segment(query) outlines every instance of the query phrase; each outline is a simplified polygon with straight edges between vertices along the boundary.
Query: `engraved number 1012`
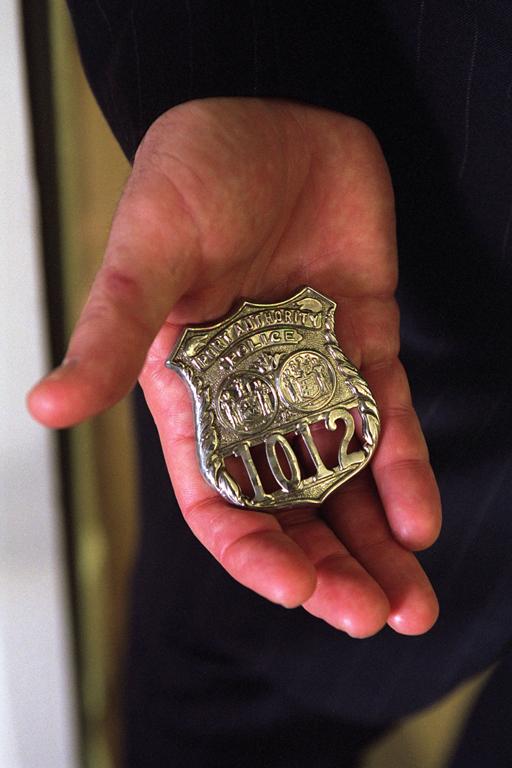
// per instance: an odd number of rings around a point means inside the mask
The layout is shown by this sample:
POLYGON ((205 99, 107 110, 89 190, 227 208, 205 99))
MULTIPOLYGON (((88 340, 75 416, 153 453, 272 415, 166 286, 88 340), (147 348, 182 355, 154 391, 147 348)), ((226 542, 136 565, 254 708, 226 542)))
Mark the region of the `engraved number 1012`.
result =
MULTIPOLYGON (((345 425, 345 432, 339 446, 338 453, 338 466, 330 470, 325 466, 314 440, 308 423, 304 421, 297 424, 296 431, 302 438, 316 471, 310 482, 313 483, 364 460, 366 454, 361 450, 348 453, 349 444, 354 434, 355 427, 353 418, 348 410, 338 407, 330 412, 325 421, 326 427, 331 431, 336 430, 336 422, 342 420, 345 425)), ((273 475, 282 490, 286 492, 294 491, 300 488, 303 483, 301 468, 292 447, 286 437, 279 433, 273 433, 264 439, 267 460, 273 475), (284 473, 277 454, 277 446, 280 446, 288 467, 288 476, 284 473)), ((254 492, 254 501, 261 502, 272 497, 264 489, 260 476, 253 459, 248 442, 243 442, 234 452, 235 456, 241 458, 250 481, 254 492)))

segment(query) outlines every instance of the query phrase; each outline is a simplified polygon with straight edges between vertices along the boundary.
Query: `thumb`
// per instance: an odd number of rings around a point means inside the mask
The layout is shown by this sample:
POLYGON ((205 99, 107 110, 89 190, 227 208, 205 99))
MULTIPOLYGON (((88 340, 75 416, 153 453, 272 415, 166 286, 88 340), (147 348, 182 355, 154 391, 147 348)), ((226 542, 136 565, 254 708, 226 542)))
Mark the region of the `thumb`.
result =
POLYGON ((103 263, 95 278, 89 296, 72 335, 64 363, 35 386, 28 395, 28 407, 34 417, 48 427, 61 428, 73 425, 113 405, 131 390, 143 365, 148 348, 172 308, 193 282, 199 254, 199 240, 193 219, 178 190, 169 178, 152 167, 141 168, 136 165, 128 182, 114 219, 103 263))

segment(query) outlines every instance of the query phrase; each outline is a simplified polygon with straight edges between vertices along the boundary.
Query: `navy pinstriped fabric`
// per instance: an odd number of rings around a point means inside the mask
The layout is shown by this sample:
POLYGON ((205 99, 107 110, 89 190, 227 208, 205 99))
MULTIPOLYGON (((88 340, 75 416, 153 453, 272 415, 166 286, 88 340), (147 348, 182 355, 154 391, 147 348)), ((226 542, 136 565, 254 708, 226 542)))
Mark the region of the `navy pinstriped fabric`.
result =
MULTIPOLYGON (((135 578, 128 696, 133 756, 148 738, 163 755, 203 737, 211 749, 236 735, 239 755, 250 734, 288 733, 290 745, 308 722, 327 743, 341 721, 377 726, 427 704, 504 653, 512 637, 512 465, 510 387, 512 375, 512 266, 512 5, 499 0, 388 0, 331 2, 327 0, 149 1, 70 1, 86 71, 99 102, 127 156, 131 157, 149 124, 166 109, 188 99, 209 96, 276 96, 299 100, 355 115, 369 124, 382 143, 396 190, 401 277, 399 295, 402 317, 402 352, 443 495, 445 522, 440 541, 421 558, 440 595, 442 614, 437 626, 423 638, 404 638, 386 630, 368 641, 352 641, 300 611, 282 612, 230 581, 188 533, 178 514, 169 513, 170 490, 155 437, 141 402, 138 406, 142 481, 142 535, 135 578)), ((241 761, 239 765, 331 765, 327 756, 312 757, 302 744, 303 762, 241 761)), ((203 765, 237 765, 224 758, 203 765)), ((132 765, 168 765, 141 761, 132 765)))

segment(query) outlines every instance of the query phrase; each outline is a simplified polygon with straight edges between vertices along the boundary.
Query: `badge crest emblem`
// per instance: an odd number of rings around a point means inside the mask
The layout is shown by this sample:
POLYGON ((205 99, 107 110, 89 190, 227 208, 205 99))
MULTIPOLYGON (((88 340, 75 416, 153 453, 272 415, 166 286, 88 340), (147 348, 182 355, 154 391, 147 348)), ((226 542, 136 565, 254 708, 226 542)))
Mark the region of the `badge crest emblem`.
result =
POLYGON ((287 300, 270 304, 245 301, 233 314, 212 325, 186 328, 166 363, 185 378, 193 393, 199 462, 206 480, 231 503, 251 508, 268 509, 322 503, 329 494, 366 466, 376 448, 380 427, 377 406, 366 382, 340 348, 334 333, 335 302, 307 286, 287 300), (340 424, 344 425, 335 466, 326 466, 315 441, 313 425, 321 421, 327 430, 334 432, 340 424), (228 469, 233 456, 241 461, 249 482, 244 489, 228 469), (308 458, 309 470, 302 467, 290 441, 292 435, 297 435, 308 458), (266 457, 267 471, 259 471, 254 453, 262 454, 266 457), (360 445, 355 450, 351 442, 356 431, 360 445))

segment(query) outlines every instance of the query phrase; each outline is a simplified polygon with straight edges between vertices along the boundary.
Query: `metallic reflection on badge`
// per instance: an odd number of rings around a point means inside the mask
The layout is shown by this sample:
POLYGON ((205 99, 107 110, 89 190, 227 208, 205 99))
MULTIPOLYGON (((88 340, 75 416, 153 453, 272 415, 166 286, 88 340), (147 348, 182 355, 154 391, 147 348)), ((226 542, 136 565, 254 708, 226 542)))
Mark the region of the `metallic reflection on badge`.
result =
POLYGON ((273 509, 322 503, 329 494, 367 465, 376 447, 381 426, 377 406, 366 382, 338 345, 334 329, 335 302, 307 286, 287 300, 270 304, 245 301, 234 313, 214 325, 186 328, 166 363, 185 378, 193 392, 199 463, 203 474, 209 483, 231 503, 250 508, 273 509))

